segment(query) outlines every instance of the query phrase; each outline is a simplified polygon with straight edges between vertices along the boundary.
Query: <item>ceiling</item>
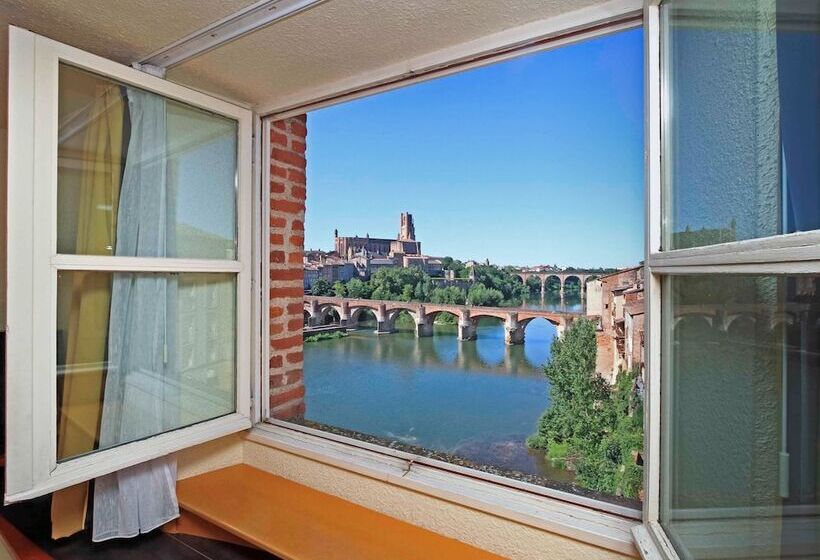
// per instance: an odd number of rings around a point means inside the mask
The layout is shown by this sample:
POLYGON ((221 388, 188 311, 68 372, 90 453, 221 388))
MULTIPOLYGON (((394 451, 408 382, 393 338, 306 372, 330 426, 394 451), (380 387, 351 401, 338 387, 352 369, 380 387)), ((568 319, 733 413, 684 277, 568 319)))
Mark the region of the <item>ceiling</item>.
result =
MULTIPOLYGON (((507 29, 601 2, 594 0, 328 0, 323 3, 170 69, 167 76, 170 80, 231 99, 255 105, 268 105, 352 76, 362 75, 380 68, 507 29)), ((10 23, 107 58, 128 64, 250 4, 254 0, 0 0, 0 24, 10 23)), ((1 45, 7 45, 7 30, 4 24, 0 36, 1 45)), ((0 76, 5 80, 7 57, 3 56, 0 76)), ((0 102, 5 103, 6 88, 2 86, 0 102)))

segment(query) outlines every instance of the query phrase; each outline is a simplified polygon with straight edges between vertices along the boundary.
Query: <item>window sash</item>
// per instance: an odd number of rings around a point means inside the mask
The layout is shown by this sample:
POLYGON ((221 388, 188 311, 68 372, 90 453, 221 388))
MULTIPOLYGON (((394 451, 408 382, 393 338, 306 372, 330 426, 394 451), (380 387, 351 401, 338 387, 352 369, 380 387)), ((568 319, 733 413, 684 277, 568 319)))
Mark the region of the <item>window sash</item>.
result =
POLYGON ((10 502, 39 496, 107 473, 250 427, 252 358, 252 278, 259 272, 251 266, 253 233, 252 158, 253 114, 248 110, 15 27, 10 27, 9 230, 8 282, 7 381, 7 414, 8 422, 6 502, 10 502), (58 463, 56 459, 56 318, 57 274, 58 270, 94 270, 116 272, 222 272, 236 275, 236 394, 235 413, 58 463), (238 249, 236 260, 70 255, 56 253, 57 239, 58 70, 61 62, 233 119, 238 123, 236 212, 238 249))

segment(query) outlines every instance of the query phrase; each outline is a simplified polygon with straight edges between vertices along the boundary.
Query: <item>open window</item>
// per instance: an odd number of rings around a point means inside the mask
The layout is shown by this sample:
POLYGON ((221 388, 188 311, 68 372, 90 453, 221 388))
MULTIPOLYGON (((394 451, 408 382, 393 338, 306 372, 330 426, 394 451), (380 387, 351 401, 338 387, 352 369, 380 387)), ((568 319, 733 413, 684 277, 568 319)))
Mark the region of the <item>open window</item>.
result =
POLYGON ((10 28, 8 335, 7 388, 8 433, 6 501, 17 501, 49 492, 251 426, 251 168, 252 116, 250 111, 17 28, 10 28))

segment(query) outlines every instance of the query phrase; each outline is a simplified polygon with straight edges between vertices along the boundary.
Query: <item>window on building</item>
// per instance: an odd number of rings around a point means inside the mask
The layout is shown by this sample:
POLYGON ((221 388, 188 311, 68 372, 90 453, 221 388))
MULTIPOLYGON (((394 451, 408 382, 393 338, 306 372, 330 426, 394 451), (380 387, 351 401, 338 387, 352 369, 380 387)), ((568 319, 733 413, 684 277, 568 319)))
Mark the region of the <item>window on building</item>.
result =
POLYGON ((681 558, 815 558, 820 547, 820 432, 820 291, 817 244, 820 221, 820 104, 820 7, 814 2, 780 0, 767 2, 671 0, 661 5, 663 68, 666 86, 663 121, 665 219, 662 240, 664 250, 686 249, 683 263, 674 252, 651 256, 650 267, 662 271, 662 416, 660 482, 660 522, 681 558))
POLYGON ((643 412, 643 81, 642 30, 632 29, 291 117, 271 122, 271 417, 296 426, 382 446, 516 480, 538 488, 608 500, 611 509, 637 518, 642 490, 643 412), (285 297, 296 288, 287 271, 289 259, 302 257, 289 242, 304 237, 304 305, 295 317, 285 297), (304 346, 293 340, 292 321, 304 322, 304 346), (305 170, 308 192, 303 231, 300 210, 305 196, 305 170))

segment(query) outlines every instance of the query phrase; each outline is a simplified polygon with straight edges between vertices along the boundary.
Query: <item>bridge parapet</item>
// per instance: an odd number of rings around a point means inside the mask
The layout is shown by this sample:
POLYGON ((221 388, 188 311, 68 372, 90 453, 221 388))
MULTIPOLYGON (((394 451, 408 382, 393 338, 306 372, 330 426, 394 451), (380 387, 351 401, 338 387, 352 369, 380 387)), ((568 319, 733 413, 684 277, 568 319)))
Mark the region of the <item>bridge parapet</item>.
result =
POLYGON ((406 302, 320 296, 304 296, 304 308, 308 316, 308 325, 315 326, 324 323, 332 310, 338 314, 340 325, 352 328, 356 326, 362 310, 367 309, 374 313, 377 323, 377 333, 384 334, 395 332, 395 320, 402 311, 407 311, 414 320, 416 336, 432 336, 435 318, 441 313, 450 313, 458 319, 458 335, 460 340, 476 340, 479 319, 490 317, 501 319, 505 326, 505 341, 509 344, 523 344, 526 326, 534 319, 543 318, 557 326, 560 335, 577 318, 586 316, 582 313, 557 312, 524 308, 492 307, 446 304, 434 304, 423 302, 406 302))

